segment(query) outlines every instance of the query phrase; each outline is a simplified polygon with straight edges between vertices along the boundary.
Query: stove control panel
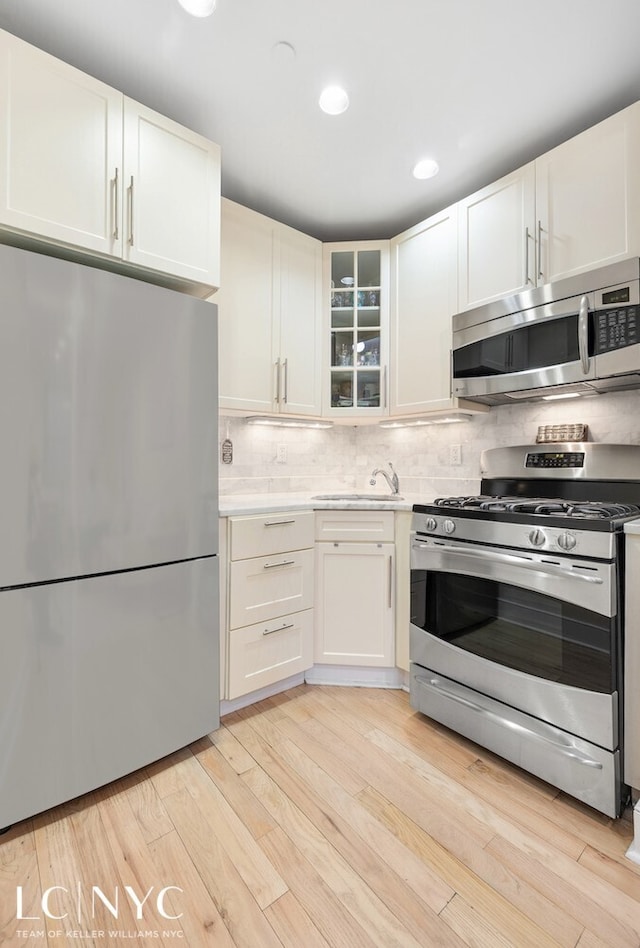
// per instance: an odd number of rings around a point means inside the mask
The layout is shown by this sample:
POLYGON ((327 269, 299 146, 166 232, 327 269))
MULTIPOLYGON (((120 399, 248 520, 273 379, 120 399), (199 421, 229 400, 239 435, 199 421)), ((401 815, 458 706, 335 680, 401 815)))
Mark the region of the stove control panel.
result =
POLYGON ((583 468, 585 457, 584 452, 553 452, 545 451, 543 452, 531 452, 526 455, 525 468, 545 469, 552 468, 583 468))

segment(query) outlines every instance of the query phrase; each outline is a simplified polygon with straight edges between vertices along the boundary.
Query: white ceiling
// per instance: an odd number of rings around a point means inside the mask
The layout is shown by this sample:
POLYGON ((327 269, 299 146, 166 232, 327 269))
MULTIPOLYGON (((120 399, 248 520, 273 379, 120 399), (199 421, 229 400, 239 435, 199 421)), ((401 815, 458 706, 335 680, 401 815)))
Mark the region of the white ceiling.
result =
POLYGON ((323 0, 218 0, 216 12, 206 20, 189 17, 175 0, 0 0, 0 26, 221 144, 224 195, 326 240, 390 237, 640 98, 640 0, 323 0), (316 101, 324 84, 341 82, 350 94, 351 106, 342 116, 329 117, 319 111, 316 101), (436 178, 420 182, 410 176, 413 163, 422 156, 436 157, 442 170, 436 178), (283 41, 295 47, 295 58, 280 57, 274 47, 283 41))

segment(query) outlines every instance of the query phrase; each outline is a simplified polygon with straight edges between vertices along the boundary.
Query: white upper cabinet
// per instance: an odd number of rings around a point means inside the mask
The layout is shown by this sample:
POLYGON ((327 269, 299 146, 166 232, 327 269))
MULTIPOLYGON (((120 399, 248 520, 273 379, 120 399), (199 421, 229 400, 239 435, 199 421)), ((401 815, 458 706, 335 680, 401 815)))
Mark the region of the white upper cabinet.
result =
POLYGON ((452 408, 450 394, 451 318, 457 307, 457 260, 456 256, 457 216, 453 206, 406 231, 391 241, 390 346, 390 415, 400 415, 452 408))
POLYGON ((538 267, 536 276, 538 284, 548 283, 599 266, 603 266, 640 253, 640 183, 638 172, 640 165, 640 103, 636 103, 535 160, 536 184, 538 267))
POLYGON ((219 286, 220 196, 220 153, 217 145, 132 100, 124 98, 124 188, 125 236, 124 257, 130 262, 204 284, 219 286))
POLYGON ((210 289, 219 286, 220 155, 218 146, 145 107, 125 98, 121 93, 7 33, 0 31, 0 226, 34 240, 42 240, 138 267, 210 289))
POLYGON ((80 246, 96 252, 120 256, 122 251, 120 218, 122 154, 122 95, 117 91, 4 32, 0 32, 0 145, 2 153, 0 180, 0 224, 20 232, 33 233, 53 241, 80 246))
POLYGON ((459 202, 459 309, 464 310, 534 286, 551 282, 632 256, 640 254, 640 188, 637 171, 640 160, 640 103, 637 103, 566 142, 529 164, 459 202))
POLYGON ((220 407, 248 412, 320 415, 321 386, 320 363, 322 245, 319 241, 224 198, 222 204, 221 270, 222 286, 215 298, 219 308, 219 377, 220 407))
POLYGON ((463 310, 518 291, 533 284, 535 270, 534 249, 535 205, 535 171, 532 163, 488 186, 458 203, 459 224, 458 260, 459 264, 459 309, 463 310))

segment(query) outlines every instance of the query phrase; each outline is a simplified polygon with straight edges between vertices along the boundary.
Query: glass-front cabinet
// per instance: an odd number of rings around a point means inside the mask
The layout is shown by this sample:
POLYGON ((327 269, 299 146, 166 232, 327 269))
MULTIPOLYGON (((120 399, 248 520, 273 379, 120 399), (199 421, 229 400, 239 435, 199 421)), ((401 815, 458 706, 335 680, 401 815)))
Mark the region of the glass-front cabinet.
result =
POLYGON ((325 245, 325 270, 329 304, 328 344, 329 358, 329 390, 325 403, 326 413, 331 415, 384 414, 387 408, 388 314, 388 241, 325 245))

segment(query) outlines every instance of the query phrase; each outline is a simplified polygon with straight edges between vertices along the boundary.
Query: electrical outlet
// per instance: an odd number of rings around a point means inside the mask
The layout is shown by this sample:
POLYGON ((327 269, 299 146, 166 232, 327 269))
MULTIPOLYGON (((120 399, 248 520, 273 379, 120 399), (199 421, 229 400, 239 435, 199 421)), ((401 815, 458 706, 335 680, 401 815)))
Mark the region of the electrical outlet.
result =
POLYGON ((282 464, 287 464, 287 444, 278 444, 276 451, 276 462, 282 464))
POLYGON ((461 445, 459 444, 451 444, 449 447, 449 461, 450 465, 455 466, 459 466, 462 462, 461 445))

